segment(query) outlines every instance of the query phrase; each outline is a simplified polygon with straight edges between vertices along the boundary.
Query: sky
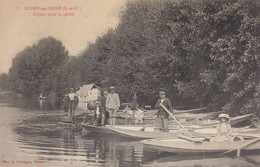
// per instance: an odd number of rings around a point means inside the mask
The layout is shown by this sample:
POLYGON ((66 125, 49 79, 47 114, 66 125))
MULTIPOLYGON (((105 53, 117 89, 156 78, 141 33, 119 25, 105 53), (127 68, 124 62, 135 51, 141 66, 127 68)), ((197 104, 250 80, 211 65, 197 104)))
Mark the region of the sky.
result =
POLYGON ((123 8, 126 0, 0 0, 0 73, 7 73, 12 64, 12 59, 25 48, 32 45, 42 38, 51 36, 61 41, 65 47, 69 52, 70 55, 76 55, 85 49, 89 42, 94 42, 97 37, 103 34, 110 28, 115 28, 119 21, 119 13, 123 8))

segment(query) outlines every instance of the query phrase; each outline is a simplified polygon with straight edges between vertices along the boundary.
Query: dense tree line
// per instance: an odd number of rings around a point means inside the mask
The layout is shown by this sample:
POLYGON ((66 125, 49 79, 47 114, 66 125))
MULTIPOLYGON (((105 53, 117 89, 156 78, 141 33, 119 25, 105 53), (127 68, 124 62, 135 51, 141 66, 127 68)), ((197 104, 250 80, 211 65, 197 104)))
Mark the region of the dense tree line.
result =
POLYGON ((64 47, 61 42, 51 37, 49 37, 40 40, 32 46, 25 48, 24 50, 17 54, 13 61, 12 67, 9 71, 9 85, 11 90, 17 93, 21 93, 25 96, 29 97, 34 96, 38 97, 40 93, 44 93, 48 95, 55 93, 58 93, 62 91, 60 84, 61 73, 60 69, 68 60, 68 53, 64 47))
POLYGON ((22 52, 18 54, 8 75, 11 82, 11 89, 35 94, 44 91, 53 91, 59 94, 65 93, 67 88, 74 86, 77 90, 83 83, 95 83, 100 86, 106 88, 111 85, 115 85, 123 101, 129 101, 135 91, 141 104, 153 104, 157 97, 157 93, 160 88, 164 88, 175 106, 195 107, 202 106, 208 106, 210 110, 223 110, 231 114, 250 113, 260 111, 259 101, 260 85, 259 81, 260 21, 260 3, 256 0, 216 0, 212 1, 204 0, 164 0, 160 1, 154 0, 132 0, 127 2, 120 14, 120 21, 117 27, 108 31, 96 39, 95 43, 90 44, 84 51, 77 56, 68 58, 68 54, 60 42, 50 38, 39 41, 37 45, 27 48, 22 52), (20 68, 25 69, 20 72, 20 68))

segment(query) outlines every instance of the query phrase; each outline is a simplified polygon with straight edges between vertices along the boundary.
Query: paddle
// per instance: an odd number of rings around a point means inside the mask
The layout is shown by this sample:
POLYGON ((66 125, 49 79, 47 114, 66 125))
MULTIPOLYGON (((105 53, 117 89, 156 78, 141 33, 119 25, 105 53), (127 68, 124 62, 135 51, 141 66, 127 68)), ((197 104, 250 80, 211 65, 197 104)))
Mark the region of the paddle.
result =
POLYGON ((192 137, 192 136, 184 127, 173 115, 162 103, 161 106, 174 120, 182 127, 182 128, 188 135, 192 137))
POLYGON ((223 155, 229 153, 235 150, 240 150, 242 148, 254 143, 260 140, 260 137, 259 137, 256 139, 251 141, 236 148, 232 149, 229 150, 222 153, 220 154, 223 155))
POLYGON ((244 127, 236 131, 234 131, 235 133, 240 132, 253 126, 251 125, 244 127))

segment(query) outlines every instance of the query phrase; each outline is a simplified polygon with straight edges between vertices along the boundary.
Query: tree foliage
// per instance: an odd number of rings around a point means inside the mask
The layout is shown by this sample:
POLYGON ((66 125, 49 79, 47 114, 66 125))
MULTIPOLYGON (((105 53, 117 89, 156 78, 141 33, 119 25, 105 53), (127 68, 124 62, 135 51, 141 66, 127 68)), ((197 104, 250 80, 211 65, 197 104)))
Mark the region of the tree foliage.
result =
POLYGON ((1 74, 0 77, 0 91, 5 91, 9 90, 9 78, 7 74, 1 74))
POLYGON ((129 101, 135 91, 141 104, 154 104, 159 88, 164 88, 175 106, 184 106, 188 108, 202 106, 209 106, 210 110, 221 110, 233 114, 250 113, 259 111, 259 97, 260 87, 259 83, 260 19, 260 3, 256 0, 216 0, 212 1, 204 0, 164 0, 160 1, 154 0, 129 0, 120 14, 120 21, 116 29, 110 29, 96 39, 95 43, 89 44, 87 48, 76 57, 67 59, 67 53, 61 43, 51 38, 45 39, 19 53, 13 62, 13 66, 10 70, 9 76, 12 81, 12 88, 18 91, 38 93, 42 91, 54 90, 60 92, 66 92, 66 88, 73 87, 77 89, 84 83, 95 83, 102 87, 107 88, 111 85, 115 85, 123 101, 129 101))
POLYGON ((12 90, 23 94, 27 96, 38 95, 41 93, 48 95, 52 92, 59 93, 59 84, 60 84, 58 72, 60 67, 67 61, 68 57, 68 53, 64 47, 61 42, 51 37, 50 37, 39 40, 37 43, 30 47, 25 48, 22 52, 18 53, 16 57, 13 59, 13 63, 11 68, 9 72, 10 80, 10 85, 12 90))

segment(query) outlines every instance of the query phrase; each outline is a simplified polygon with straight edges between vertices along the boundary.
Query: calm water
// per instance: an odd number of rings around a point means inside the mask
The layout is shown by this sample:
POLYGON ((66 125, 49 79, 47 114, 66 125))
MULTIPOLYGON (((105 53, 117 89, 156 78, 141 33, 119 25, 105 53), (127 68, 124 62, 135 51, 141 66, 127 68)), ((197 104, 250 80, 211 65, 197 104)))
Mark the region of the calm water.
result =
POLYGON ((131 166, 135 167, 142 166, 190 166, 194 167, 207 166, 224 166, 229 167, 234 166, 258 166, 260 155, 248 155, 240 158, 226 157, 211 157, 204 155, 183 156, 161 152, 142 145, 139 141, 115 135, 100 135, 70 128, 66 125, 59 123, 58 118, 64 114, 62 112, 52 111, 27 110, 10 107, 0 102, 0 134, 1 138, 0 143, 0 166, 64 166, 110 166, 108 167, 120 166, 124 167, 131 166))

